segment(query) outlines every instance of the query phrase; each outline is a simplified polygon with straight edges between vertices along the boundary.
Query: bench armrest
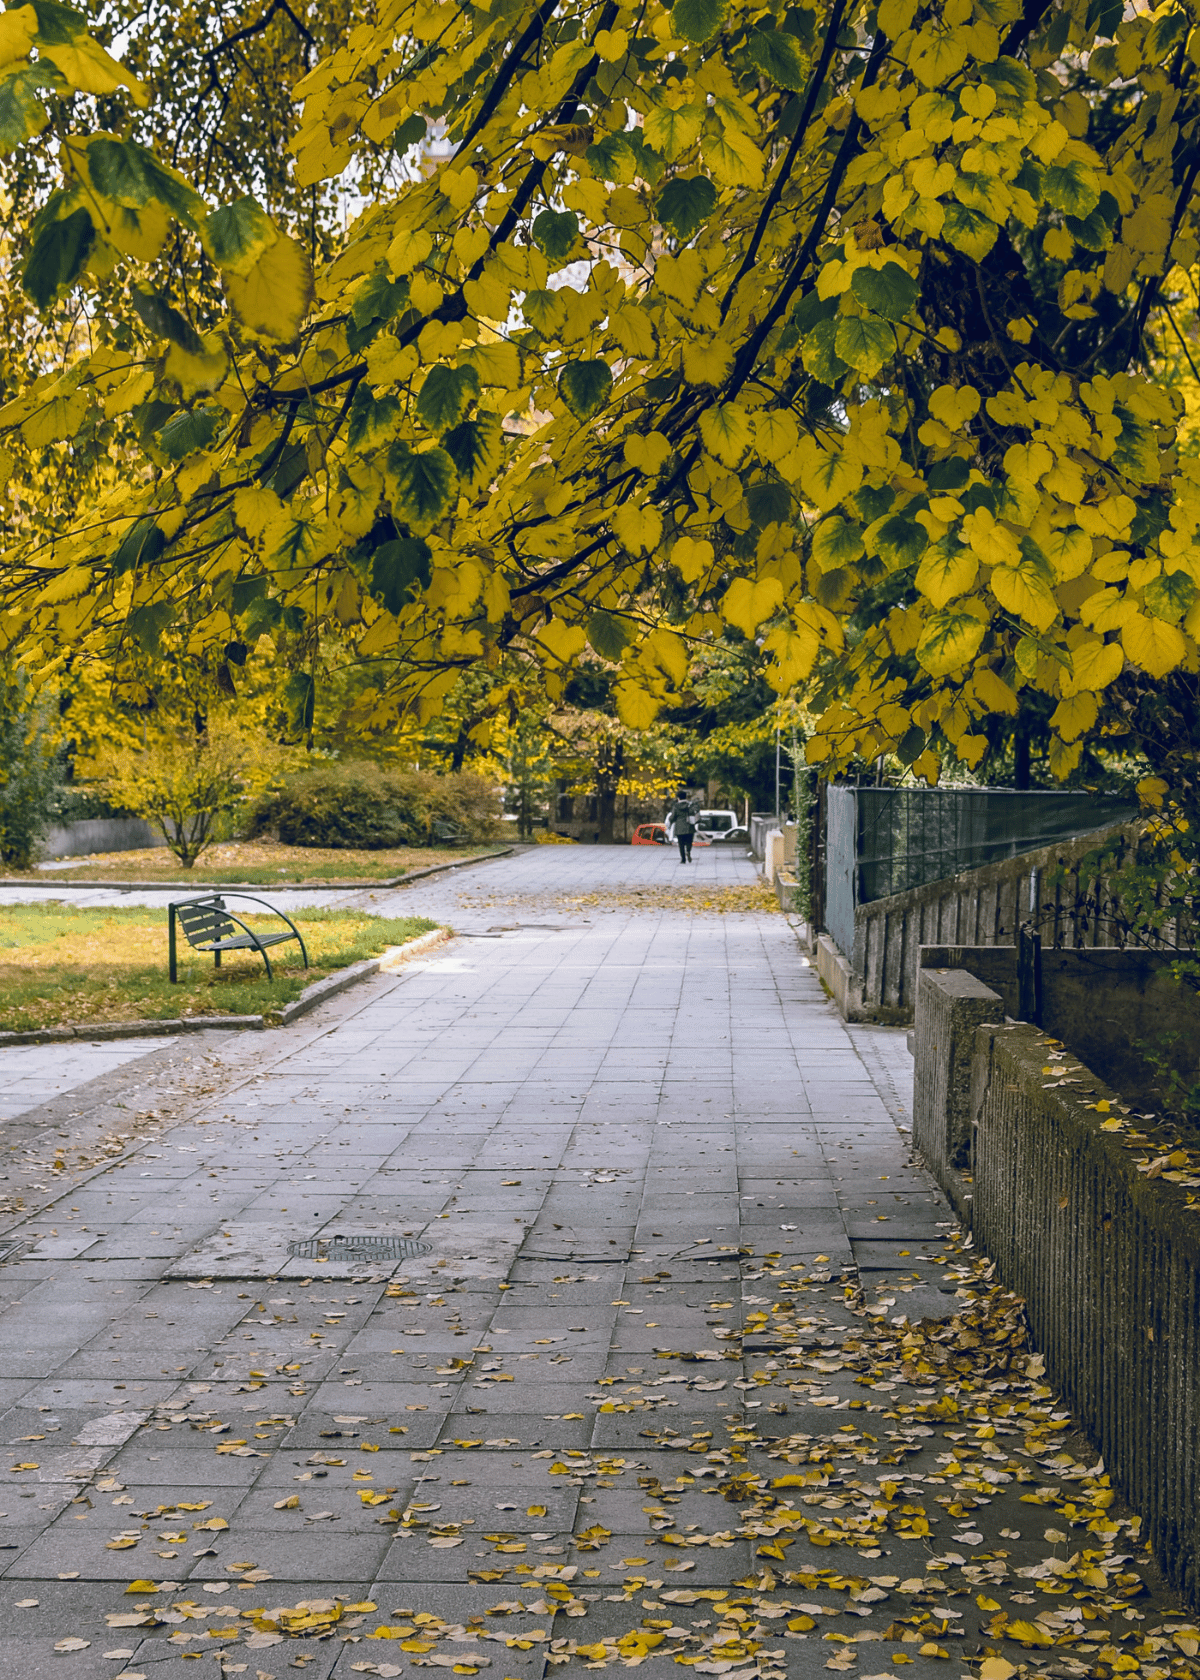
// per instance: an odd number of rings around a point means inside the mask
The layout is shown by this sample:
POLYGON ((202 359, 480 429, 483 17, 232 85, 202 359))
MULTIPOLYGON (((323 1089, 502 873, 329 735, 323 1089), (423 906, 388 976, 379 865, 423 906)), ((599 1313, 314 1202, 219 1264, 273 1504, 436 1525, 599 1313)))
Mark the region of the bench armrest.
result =
MULTIPOLYGON (((266 901, 253 895, 236 892, 222 894, 223 898, 234 897, 261 905, 284 921, 299 942, 306 969, 309 965, 306 948, 302 936, 292 920, 283 912, 266 901)), ((253 936, 251 929, 245 928, 246 932, 253 936)), ((237 917, 231 917, 235 922, 237 917)), ((238 926, 245 926, 239 922, 238 926)))

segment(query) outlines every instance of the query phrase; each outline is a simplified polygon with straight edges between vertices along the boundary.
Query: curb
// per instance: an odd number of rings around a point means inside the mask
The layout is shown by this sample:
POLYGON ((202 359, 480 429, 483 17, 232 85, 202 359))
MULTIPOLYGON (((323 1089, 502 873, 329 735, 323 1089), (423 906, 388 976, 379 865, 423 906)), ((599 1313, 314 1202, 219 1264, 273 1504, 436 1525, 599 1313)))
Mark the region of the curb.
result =
POLYGON ((147 1037, 169 1037, 208 1030, 263 1030, 270 1026, 287 1026, 336 994, 382 971, 390 972, 411 958, 453 937, 453 930, 442 926, 399 947, 392 947, 376 957, 351 965, 312 984, 277 1014, 259 1015, 206 1016, 64 1026, 19 1032, 0 1032, 0 1047, 71 1041, 110 1041, 147 1037))
MULTIPOLYGON (((429 866, 392 878, 345 881, 316 880, 297 883, 280 883, 276 890, 285 891, 326 890, 366 892, 373 889, 401 887, 434 875, 496 860, 513 854, 516 848, 510 847, 458 861, 429 866)), ((170 891, 197 888, 196 881, 117 881, 82 878, 29 880, 0 876, 0 888, 11 886, 56 888, 69 887, 104 887, 116 890, 155 890, 170 891)), ((223 892, 236 893, 250 884, 270 887, 270 883, 241 882, 231 883, 199 883, 200 892, 223 892)))
MULTIPOLYGON (((420 954, 453 936, 451 929, 443 927, 431 931, 402 946, 392 948, 376 957, 362 961, 313 984, 282 1010, 280 1024, 287 1026, 331 997, 367 978, 420 954)), ((249 1018, 266 1025, 266 1017, 249 1018)))

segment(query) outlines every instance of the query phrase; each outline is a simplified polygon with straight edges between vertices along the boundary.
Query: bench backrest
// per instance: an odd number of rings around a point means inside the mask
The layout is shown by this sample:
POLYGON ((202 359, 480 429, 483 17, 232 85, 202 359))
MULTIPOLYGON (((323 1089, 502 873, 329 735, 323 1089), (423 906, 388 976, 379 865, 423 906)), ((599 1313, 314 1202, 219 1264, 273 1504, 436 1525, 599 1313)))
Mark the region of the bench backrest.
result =
POLYGON ((221 897, 215 895, 212 899, 176 904, 176 914, 189 943, 194 947, 233 936, 237 930, 228 913, 221 897))

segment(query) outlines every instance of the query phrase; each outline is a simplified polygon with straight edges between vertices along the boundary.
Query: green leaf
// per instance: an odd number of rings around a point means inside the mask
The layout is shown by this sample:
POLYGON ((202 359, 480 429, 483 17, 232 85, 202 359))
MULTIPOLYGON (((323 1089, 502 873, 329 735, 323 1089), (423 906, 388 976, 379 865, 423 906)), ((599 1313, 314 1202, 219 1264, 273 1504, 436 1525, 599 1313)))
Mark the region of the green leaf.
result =
POLYGON ((612 375, 607 363, 599 359, 571 362, 564 366, 558 380, 558 389, 568 408, 578 419, 585 420, 597 412, 607 400, 612 387, 612 375))
POLYGON ((995 91, 1000 109, 1012 109, 1037 98, 1037 83, 1033 73, 1015 58, 1003 55, 991 64, 979 64, 977 74, 995 91))
POLYGON ((277 232, 271 220, 251 196, 245 196, 230 205, 217 209, 208 216, 203 226, 203 241, 209 254, 219 267, 234 270, 248 270, 262 253, 274 242, 277 232))
POLYGON ((928 545, 928 535, 923 526, 907 519, 901 514, 894 514, 884 520, 871 534, 871 547, 894 567, 910 566, 916 563, 928 545))
POLYGON ((700 137, 707 109, 702 103, 688 103, 674 108, 664 103, 656 103, 647 111, 642 132, 644 139, 667 159, 673 162, 692 146, 700 137))
POLYGON ((289 445, 280 456, 275 469, 267 479, 263 480, 264 486, 274 489, 281 500, 286 499, 292 491, 308 474, 308 449, 304 442, 299 441, 289 445))
POLYGON ((40 41, 49 46, 69 44, 77 40, 88 31, 88 18, 83 14, 54 0, 31 0, 37 19, 37 28, 40 41))
POLYGON ((865 552, 861 528, 836 514, 825 519, 817 528, 813 537, 812 550, 814 557, 824 569, 828 570, 835 566, 846 566, 854 563, 865 552))
POLYGON ((234 616, 240 616, 248 612, 252 605, 266 597, 267 579, 261 575, 236 579, 231 588, 231 611, 234 616))
POLYGON ((137 522, 121 543, 114 558, 114 572, 119 576, 143 564, 152 564, 166 547, 163 531, 151 519, 143 519, 137 522))
POLYGON ((131 301, 135 310, 149 330, 157 336, 169 339, 190 355, 201 355, 204 351, 203 342, 184 316, 165 301, 160 295, 143 292, 138 287, 131 287, 131 301))
POLYGON ((967 485, 970 471, 968 462, 957 456, 951 456, 944 460, 930 464, 926 472, 926 482, 929 489, 938 492, 959 491, 967 485))
POLYGON ((411 147, 425 140, 428 130, 426 119, 417 113, 408 117, 393 134, 391 142, 394 151, 399 155, 411 147))
POLYGON ((282 696, 291 732, 295 734, 306 734, 312 726, 315 703, 315 685, 311 673, 306 671, 294 671, 288 677, 283 686, 282 696))
POLYGON ((997 226, 979 211, 958 203, 950 202, 945 204, 944 238, 975 262, 982 262, 994 245, 998 232, 997 226))
POLYGON ((383 543, 375 550, 371 560, 369 589, 390 613, 397 614, 415 595, 419 587, 427 586, 430 579, 430 548, 420 538, 404 538, 383 543))
POLYGON ((0 155, 8 152, 42 131, 48 118, 46 110, 38 94, 39 89, 65 86, 65 79, 47 59, 36 64, 21 63, 0 76, 0 155))
POLYGON ((545 288, 532 288, 526 292, 521 308, 526 320, 537 331, 547 337, 553 336, 564 324, 566 311, 564 300, 557 291, 545 288))
POLYGON ((785 89, 798 93, 805 85, 807 68, 806 60, 794 35, 783 31, 758 29, 751 32, 748 44, 748 50, 751 61, 766 77, 785 89))
POLYGON ((913 725, 901 738, 896 749, 896 757, 907 767, 924 751, 926 743, 925 733, 919 726, 913 725))
POLYGON ((870 378, 893 356, 896 346, 895 336, 890 326, 881 321, 850 317, 839 320, 834 343, 837 355, 846 363, 866 378, 870 378))
POLYGON ((394 396, 374 397, 369 387, 364 383, 359 385, 353 398, 347 419, 347 444, 351 452, 358 452, 377 443, 397 425, 403 412, 400 400, 394 396))
POLYGON ((390 491, 393 515, 396 520, 420 528, 430 528, 443 516, 451 504, 457 485, 457 477, 453 461, 444 449, 434 448, 420 453, 412 451, 399 439, 389 450, 385 473, 390 491))
POLYGON ((873 486, 868 483, 861 486, 854 496, 854 504, 860 516, 865 522, 870 523, 883 517, 891 507, 895 498, 895 492, 890 485, 873 486))
POLYGON ((1085 249, 1096 251, 1107 250, 1113 243, 1112 230, 1098 207, 1083 218, 1067 215, 1064 219, 1067 229, 1078 244, 1085 249))
POLYGON ((502 429, 500 415, 485 412, 479 414, 475 420, 463 422, 445 434, 442 443, 463 480, 473 487, 486 476, 494 472, 501 459, 502 429))
POLYGON ((1076 159, 1071 159, 1064 165, 1054 165, 1047 168, 1043 174, 1042 190, 1046 201, 1063 212, 1078 218, 1086 218, 1099 204, 1099 188, 1091 171, 1076 159))
POLYGON ((1153 425, 1137 416, 1120 403, 1114 405, 1113 413, 1121 421, 1121 432, 1111 456, 1112 465, 1129 478, 1137 482, 1151 484, 1160 477, 1157 431, 1153 425))
POLYGON ((179 411, 169 419, 157 434, 159 445, 168 458, 177 462, 194 452, 209 446, 226 416, 224 409, 213 407, 179 411))
POLYGON ((167 171, 149 151, 131 141, 120 141, 107 136, 91 140, 87 150, 88 169, 92 184, 98 192, 127 208, 138 209, 154 201, 163 205, 188 226, 195 228, 204 205, 197 194, 167 171))
POLYGON ((643 129, 635 128, 625 133, 623 137, 633 150, 637 159, 636 172, 653 190, 664 173, 664 163, 656 150, 647 140, 643 129))
POLYGON ((62 291, 70 287, 83 269, 95 241, 95 228, 89 212, 81 207, 63 219, 51 218, 48 214, 55 202, 53 198, 35 222, 36 236, 22 275, 23 288, 39 309, 47 309, 62 291))
POLYGON ((127 621, 128 632, 147 654, 155 656, 159 653, 161 634, 173 620, 175 608, 172 602, 159 602, 142 606, 131 613, 127 621))
POLYGON ((942 676, 960 668, 974 658, 982 643, 987 626, 971 613, 952 608, 947 608, 932 615, 917 647, 917 662, 933 676, 942 676))
POLYGON ((469 364, 459 368, 452 368, 439 364, 431 368, 417 397, 417 413, 425 425, 438 434, 457 424, 480 391, 479 374, 469 364))
POLYGON ((671 11, 672 27, 676 35, 698 44, 708 41, 722 28, 726 8, 723 0, 677 0, 671 11))
POLYGON ((348 346, 351 354, 358 354, 405 305, 409 295, 409 281, 405 278, 392 280, 385 269, 377 269, 365 279, 355 292, 351 305, 353 324, 348 330, 348 346))
POLYGON ((597 178, 619 184, 629 184, 636 178, 638 161, 636 153, 624 134, 609 134, 589 147, 585 158, 597 178))
POLYGON ((588 621, 587 634, 589 643, 599 656, 613 663, 619 662, 625 650, 635 638, 632 629, 625 621, 603 610, 596 610, 588 621))
POLYGON ((761 530, 771 523, 782 523, 789 518, 792 508, 792 496, 789 487, 779 479, 764 479, 748 487, 746 494, 746 501, 752 524, 761 530))
POLYGON ((552 261, 559 261, 566 257, 576 244, 579 234, 577 217, 569 211, 559 212, 544 210, 535 219, 532 226, 532 236, 534 243, 552 261))
POLYGON ((1196 585, 1188 573, 1181 570, 1157 578, 1148 583, 1143 592, 1144 604, 1156 617, 1174 624, 1187 613, 1196 597, 1196 585))
POLYGON ((1162 496, 1156 494, 1137 500, 1137 510, 1131 523, 1129 540, 1133 543, 1145 545, 1155 541, 1169 522, 1170 507, 1162 496))
POLYGON ((1175 44, 1182 41, 1188 33, 1190 25, 1189 14, 1178 6, 1157 16, 1151 26, 1146 39, 1146 62, 1157 64, 1167 55, 1175 44))
POLYGON ((804 334, 808 333, 820 322, 829 320, 837 314, 837 297, 822 299, 815 289, 806 293, 798 301, 791 312, 791 322, 804 334))
POLYGON ((851 283, 851 290, 856 298, 875 313, 895 322, 903 321, 916 304, 918 292, 917 282, 900 264, 889 260, 881 270, 860 268, 855 271, 851 283))
POLYGON ((674 177, 664 184, 658 196, 656 207, 659 221, 674 232, 682 240, 689 240, 700 227, 704 225, 715 209, 718 195, 713 182, 704 175, 674 177))
POLYGON ((806 370, 819 382, 830 387, 836 386, 851 370, 836 352, 835 345, 839 322, 835 318, 821 319, 806 333, 802 335, 802 347, 801 359, 806 370))

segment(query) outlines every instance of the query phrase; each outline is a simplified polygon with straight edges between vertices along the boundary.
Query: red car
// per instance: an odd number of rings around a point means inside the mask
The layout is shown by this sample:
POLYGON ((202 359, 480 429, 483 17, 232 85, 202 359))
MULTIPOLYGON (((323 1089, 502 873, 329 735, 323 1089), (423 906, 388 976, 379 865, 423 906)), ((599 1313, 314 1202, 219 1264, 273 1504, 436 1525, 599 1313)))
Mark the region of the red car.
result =
POLYGON ((635 830, 629 844, 636 846, 643 845, 664 845, 668 843, 665 824, 660 823, 640 824, 635 830))

